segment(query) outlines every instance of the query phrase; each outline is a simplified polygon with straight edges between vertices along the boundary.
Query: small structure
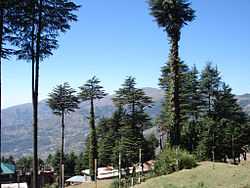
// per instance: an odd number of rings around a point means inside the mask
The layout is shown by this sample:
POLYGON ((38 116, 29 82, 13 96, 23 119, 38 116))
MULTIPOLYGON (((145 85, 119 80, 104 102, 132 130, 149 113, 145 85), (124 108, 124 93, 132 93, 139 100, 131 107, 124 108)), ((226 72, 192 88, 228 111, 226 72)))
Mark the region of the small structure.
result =
POLYGON ((27 183, 13 183, 9 184, 2 184, 2 188, 28 188, 28 187, 27 183))
POLYGON ((16 182, 17 177, 16 174, 16 169, 15 165, 6 163, 1 163, 0 181, 2 184, 5 183, 11 183, 16 182))
POLYGON ((78 176, 74 176, 66 180, 67 183, 74 184, 78 184, 86 182, 90 181, 89 180, 87 176, 83 176, 77 175, 78 176))
MULTIPOLYGON (((102 167, 98 168, 98 172, 97 179, 101 180, 106 179, 111 179, 119 176, 119 174, 118 169, 114 169, 112 166, 108 166, 106 167, 102 167)), ((153 170, 155 161, 153 160, 151 160, 144 163, 143 164, 143 169, 139 164, 135 165, 135 169, 136 173, 137 173, 141 172, 146 173, 152 170, 153 170)), ((90 174, 89 169, 85 169, 87 170, 82 170, 82 174, 90 179, 90 174)), ((129 167, 129 173, 133 174, 133 167, 129 167)), ((122 169, 121 172, 124 176, 125 173, 125 169, 122 169)))

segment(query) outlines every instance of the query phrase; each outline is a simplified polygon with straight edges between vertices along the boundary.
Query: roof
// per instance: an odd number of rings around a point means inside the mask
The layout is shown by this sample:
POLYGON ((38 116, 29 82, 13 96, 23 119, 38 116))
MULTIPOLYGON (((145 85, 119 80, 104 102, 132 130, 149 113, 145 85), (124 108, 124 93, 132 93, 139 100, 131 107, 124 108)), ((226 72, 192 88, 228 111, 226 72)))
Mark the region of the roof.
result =
POLYGON ((86 177, 78 175, 79 176, 74 176, 66 180, 66 182, 80 183, 85 182, 86 181, 86 177))
MULTIPOLYGON (((97 179, 107 179, 112 178, 120 176, 119 175, 118 169, 114 169, 112 166, 109 166, 105 167, 100 167, 98 168, 98 172, 97 179)), ((153 168, 155 161, 153 160, 151 160, 144 163, 143 164, 143 172, 147 172, 151 171, 153 168)), ((140 167, 138 163, 135 167, 137 173, 140 172, 142 172, 142 170, 141 165, 140 167)), ((89 176, 89 169, 85 169, 87 170, 82 170, 82 173, 85 175, 89 176)), ((132 173, 133 171, 133 167, 129 167, 129 173, 132 173)), ((125 174, 125 169, 122 169, 121 172, 123 174, 125 174)))
POLYGON ((2 188, 28 188, 27 183, 18 183, 20 184, 16 183, 11 183, 13 184, 2 184, 2 188))
POLYGON ((5 163, 1 163, 1 170, 2 170, 1 174, 15 174, 16 169, 15 166, 16 165, 5 163))

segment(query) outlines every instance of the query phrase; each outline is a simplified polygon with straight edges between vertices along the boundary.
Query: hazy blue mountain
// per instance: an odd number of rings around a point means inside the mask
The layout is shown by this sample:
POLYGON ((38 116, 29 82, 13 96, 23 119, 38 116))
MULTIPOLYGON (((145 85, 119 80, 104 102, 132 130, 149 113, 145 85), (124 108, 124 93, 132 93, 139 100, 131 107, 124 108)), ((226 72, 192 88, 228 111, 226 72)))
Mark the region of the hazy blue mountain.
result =
POLYGON ((238 101, 241 106, 244 110, 246 112, 250 115, 250 94, 243 94, 245 95, 241 95, 237 96, 238 101))
MULTIPOLYGON (((32 154, 32 104, 23 104, 17 106, 11 107, 3 110, 2 113, 3 120, 2 133, 3 151, 4 155, 12 155, 16 157, 20 157, 24 155, 28 155, 32 154)), ((60 145, 60 133, 61 135, 60 119, 53 114, 44 100, 39 103, 39 143, 39 156, 46 157, 48 153, 55 152, 60 145)), ((89 104, 85 102, 80 104, 80 109, 66 117, 65 128, 65 143, 66 151, 74 151, 78 152, 84 150, 85 140, 88 133, 88 120, 89 104)), ((112 102, 112 96, 110 95, 99 101, 95 101, 96 107, 95 109, 98 120, 102 117, 110 117, 114 111, 115 108, 112 102)), ((163 94, 162 90, 151 88, 144 88, 146 94, 152 97, 155 103, 151 109, 147 109, 152 117, 155 117, 159 112, 161 101, 163 94)))
MULTIPOLYGON (((6 155, 12 155, 16 157, 20 157, 24 155, 32 155, 32 104, 23 104, 2 110, 3 122, 3 134, 2 138, 3 146, 3 153, 6 155)), ((60 120, 57 116, 53 115, 46 103, 46 101, 41 101, 39 104, 39 155, 42 157, 46 157, 50 153, 55 152, 60 145, 60 132, 61 134, 60 120)), ((66 152, 73 151, 79 152, 84 150, 85 140, 88 133, 88 120, 89 104, 85 102, 80 104, 80 109, 66 117, 65 134, 65 142, 66 152)), ((144 88, 145 93, 153 98, 154 104, 152 108, 147 110, 152 118, 156 117, 160 113, 160 109, 164 94, 162 90, 153 88, 144 88)), ((97 118, 98 120, 102 117, 110 117, 113 112, 114 112, 115 108, 112 102, 112 96, 110 95, 99 101, 95 101, 97 118)), ((249 113, 250 111, 250 94, 245 94, 237 97, 242 107, 249 113)))

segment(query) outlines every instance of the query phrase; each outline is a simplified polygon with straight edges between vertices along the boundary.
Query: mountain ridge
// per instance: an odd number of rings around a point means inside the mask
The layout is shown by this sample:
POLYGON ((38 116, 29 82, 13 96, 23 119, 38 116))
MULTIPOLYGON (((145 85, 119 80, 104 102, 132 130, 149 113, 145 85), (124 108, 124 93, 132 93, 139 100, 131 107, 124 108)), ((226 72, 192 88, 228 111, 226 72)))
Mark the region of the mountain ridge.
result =
MULTIPOLYGON (((26 104, 17 105, 3 109, 2 112, 2 151, 5 156, 12 155, 18 158, 23 156, 32 154, 32 103, 24 103, 26 104)), ((38 133, 39 155, 40 157, 45 158, 48 154, 56 151, 60 145, 60 134, 61 130, 59 117, 54 115, 46 103, 46 99, 39 102, 39 129, 38 133)), ((80 108, 66 117, 65 128, 65 151, 68 152, 72 151, 79 152, 84 150, 85 140, 87 136, 89 127, 88 126, 89 105, 87 101, 80 104, 80 108)), ((146 110, 152 118, 156 117, 160 112, 160 108, 164 97, 164 92, 161 90, 156 88, 146 87, 148 88, 143 88, 144 92, 153 99, 154 105, 150 108, 146 110)), ((95 108, 97 119, 104 117, 110 117, 114 111, 115 107, 112 102, 112 97, 115 95, 108 95, 103 99, 95 102, 95 108)), ((250 94, 236 96, 236 97, 243 109, 250 114, 250 94)))

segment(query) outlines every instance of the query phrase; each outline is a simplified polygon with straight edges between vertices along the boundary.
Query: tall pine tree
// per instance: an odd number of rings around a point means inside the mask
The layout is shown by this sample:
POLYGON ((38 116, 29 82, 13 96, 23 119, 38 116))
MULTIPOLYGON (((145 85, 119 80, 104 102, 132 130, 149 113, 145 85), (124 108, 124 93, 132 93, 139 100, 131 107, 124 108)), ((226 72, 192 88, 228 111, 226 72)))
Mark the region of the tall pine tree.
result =
POLYGON ((38 187, 38 158, 37 154, 38 148, 37 144, 38 122, 38 101, 39 79, 39 70, 40 62, 44 60, 47 56, 53 55, 53 51, 58 47, 58 43, 57 38, 60 32, 65 32, 70 29, 70 22, 77 20, 77 16, 73 13, 79 8, 73 1, 65 0, 52 1, 48 0, 26 0, 20 2, 19 13, 23 15, 18 19, 22 21, 19 26, 21 29, 16 32, 16 36, 11 42, 20 49, 16 53, 19 59, 27 60, 32 62, 32 93, 33 115, 33 187, 38 187))
POLYGON ((90 101, 90 112, 89 123, 90 127, 89 142, 89 165, 91 180, 94 181, 95 179, 95 167, 95 160, 97 160, 98 159, 97 142, 96 128, 95 121, 95 117, 94 100, 99 100, 103 98, 103 97, 107 95, 100 84, 100 80, 98 79, 95 76, 90 79, 82 86, 80 88, 79 96, 82 101, 90 101))
POLYGON ((60 116, 61 118, 61 149, 60 168, 60 187, 63 187, 64 179, 63 173, 64 167, 64 140, 65 120, 65 115, 75 111, 75 110, 79 108, 78 105, 79 101, 77 96, 75 95, 76 91, 72 88, 70 86, 67 82, 63 84, 59 85, 55 88, 53 90, 49 95, 48 104, 49 106, 52 110, 54 114, 60 116))
POLYGON ((150 12, 155 18, 159 26, 164 28, 169 37, 170 49, 169 59, 170 71, 170 80, 169 91, 170 97, 169 104, 170 108, 170 113, 169 117, 173 128, 173 140, 172 144, 177 146, 180 144, 181 126, 181 118, 180 93, 180 69, 179 65, 180 61, 179 54, 179 41, 181 37, 181 29, 190 22, 194 20, 194 10, 190 7, 190 3, 186 0, 149 0, 150 12))

